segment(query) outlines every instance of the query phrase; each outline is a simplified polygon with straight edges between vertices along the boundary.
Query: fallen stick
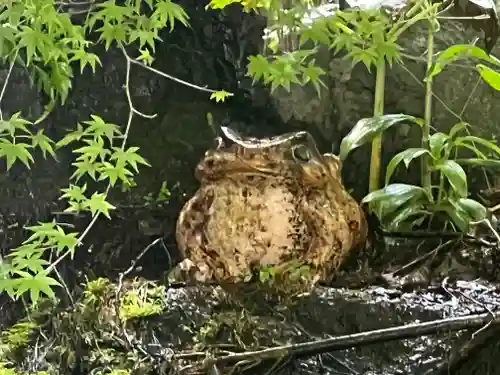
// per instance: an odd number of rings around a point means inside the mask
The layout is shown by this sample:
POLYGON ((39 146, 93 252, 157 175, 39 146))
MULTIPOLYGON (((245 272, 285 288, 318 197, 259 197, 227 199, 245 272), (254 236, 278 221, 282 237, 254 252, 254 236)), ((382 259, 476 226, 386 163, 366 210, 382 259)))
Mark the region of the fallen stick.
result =
POLYGON ((245 360, 253 360, 274 359, 286 356, 300 357, 367 345, 382 342, 413 338, 425 335, 456 331, 472 328, 477 328, 486 324, 494 325, 500 322, 500 313, 493 314, 489 313, 470 315, 460 317, 443 319, 388 328, 341 336, 314 341, 295 344, 291 344, 260 350, 231 354, 220 357, 208 357, 203 362, 203 368, 208 369, 220 365, 226 365, 239 362, 245 360))

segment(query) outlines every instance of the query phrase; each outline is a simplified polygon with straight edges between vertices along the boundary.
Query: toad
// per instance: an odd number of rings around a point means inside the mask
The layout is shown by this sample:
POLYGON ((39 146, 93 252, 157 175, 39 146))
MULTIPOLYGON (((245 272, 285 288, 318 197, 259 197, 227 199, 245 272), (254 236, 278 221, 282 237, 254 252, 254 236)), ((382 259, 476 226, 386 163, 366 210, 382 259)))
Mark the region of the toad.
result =
POLYGON ((367 233, 367 226, 362 209, 344 188, 340 179, 341 162, 334 154, 319 154, 311 134, 304 132, 295 132, 267 139, 245 138, 230 128, 222 128, 223 132, 215 147, 207 152, 196 168, 195 175, 201 184, 199 190, 184 206, 177 221, 176 236, 179 249, 185 258, 174 270, 174 275, 187 281, 212 282, 239 282, 248 280, 256 269, 279 266, 296 261, 310 266, 315 281, 327 282, 352 250, 365 244, 367 233))

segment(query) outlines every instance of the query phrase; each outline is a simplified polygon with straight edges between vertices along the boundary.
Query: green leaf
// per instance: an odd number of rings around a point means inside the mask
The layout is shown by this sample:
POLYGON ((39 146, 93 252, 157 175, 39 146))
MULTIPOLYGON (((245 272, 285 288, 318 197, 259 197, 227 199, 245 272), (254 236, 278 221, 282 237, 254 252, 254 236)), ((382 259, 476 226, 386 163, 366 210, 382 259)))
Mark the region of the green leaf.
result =
POLYGON ((173 31, 176 20, 180 22, 186 27, 190 26, 189 25, 189 17, 182 7, 180 5, 176 4, 169 0, 162 0, 156 2, 156 9, 152 16, 155 17, 159 20, 159 22, 165 26, 170 25, 170 31, 173 31))
POLYGON ((130 147, 125 150, 121 150, 121 148, 113 147, 113 152, 109 160, 116 160, 116 168, 123 168, 129 165, 138 173, 138 163, 146 166, 151 166, 144 158, 136 152, 140 149, 137 147, 130 147))
POLYGON ((210 98, 211 100, 215 100, 217 102, 224 102, 226 98, 233 95, 232 93, 227 92, 223 90, 219 90, 221 91, 217 91, 211 94, 210 98))
POLYGON ((39 223, 38 225, 30 226, 24 228, 34 233, 27 239, 22 244, 35 243, 39 243, 43 242, 53 236, 56 231, 56 223, 54 219, 52 222, 39 223))
POLYGON ((447 160, 442 163, 436 165, 436 169, 442 171, 448 180, 450 184, 459 197, 466 197, 468 193, 467 181, 467 177, 465 172, 461 166, 456 162, 452 160, 447 160))
POLYGON ((467 232, 468 229, 472 220, 472 219, 466 210, 462 207, 458 205, 452 200, 448 200, 435 207, 435 212, 443 212, 447 214, 447 215, 458 228, 462 232, 467 232))
POLYGON ((14 300, 18 299, 17 298, 16 292, 18 289, 21 282, 21 279, 17 278, 13 279, 14 278, 10 278, 10 274, 8 278, 0 278, 0 291, 5 291, 10 298, 14 300))
POLYGON ((84 202, 84 205, 91 211, 92 215, 103 214, 109 219, 111 218, 109 212, 111 210, 115 209, 116 207, 109 203, 106 199, 106 195, 102 193, 94 193, 88 201, 84 202))
POLYGON ((417 158, 424 154, 431 154, 428 150, 420 148, 411 148, 401 152, 394 156, 388 165, 386 170, 386 174, 385 185, 389 184, 390 179, 392 176, 397 166, 402 162, 403 160, 407 169, 410 163, 413 159, 417 158))
POLYGON ((475 200, 467 198, 461 198, 454 202, 454 203, 459 206, 471 216, 474 221, 481 221, 489 216, 489 212, 487 208, 483 205, 475 200))
POLYGON ((443 133, 439 132, 437 132, 432 135, 429 140, 429 146, 432 156, 438 161, 441 157, 441 152, 446 143, 449 139, 449 136, 443 133))
POLYGON ((54 300, 56 299, 55 293, 50 286, 62 286, 59 282, 52 278, 45 275, 45 273, 40 273, 34 276, 33 276, 28 273, 20 271, 14 272, 21 276, 21 280, 17 288, 16 292, 16 296, 19 297, 25 293, 25 292, 29 291, 31 299, 33 305, 37 305, 40 297, 40 293, 42 293, 54 300))
POLYGON ((465 159, 457 159, 455 160, 458 164, 463 165, 474 167, 481 167, 496 168, 500 168, 500 160, 487 159, 473 158, 469 158, 465 159))
POLYGON ((242 1, 240 0, 211 0, 205 7, 205 9, 223 9, 227 6, 233 3, 239 3, 242 1))
MULTIPOLYGON (((100 137, 105 136, 108 140, 112 141, 116 134, 118 137, 122 134, 120 130, 119 126, 113 123, 109 123, 105 122, 102 118, 96 115, 91 115, 92 120, 84 121, 84 124, 88 125, 87 129, 85 129, 85 134, 94 136, 95 137, 100 137)), ((100 139, 98 141, 99 144, 103 144, 100 139)))
POLYGON ((82 160, 77 161, 71 164, 76 168, 74 172, 70 177, 71 180, 75 179, 77 183, 83 176, 87 174, 96 182, 96 174, 102 167, 102 163, 93 161, 89 158, 82 158, 82 160))
POLYGON ((133 176, 132 172, 123 166, 118 165, 118 160, 116 166, 109 162, 102 163, 98 170, 100 174, 98 181, 101 181, 107 179, 109 180, 109 184, 113 187, 116 183, 118 179, 122 180, 125 184, 129 185, 131 182, 129 176, 133 176))
POLYGON ((21 143, 13 143, 6 139, 0 139, 0 157, 6 157, 7 165, 7 170, 11 170, 10 169, 16 160, 20 160, 29 170, 30 168, 30 162, 34 164, 34 160, 31 154, 27 149, 33 147, 27 144, 21 143))
POLYGON ((75 141, 79 141, 85 134, 85 131, 83 127, 79 122, 77 125, 77 129, 65 135, 61 140, 56 143, 56 148, 60 148, 66 146, 75 141))
POLYGON ((325 18, 319 18, 310 25, 303 25, 300 31, 300 37, 299 42, 300 46, 301 46, 308 41, 311 40, 313 43, 318 44, 330 45, 332 41, 331 39, 333 35, 329 29, 328 24, 328 20, 325 18))
POLYGON ((15 45, 15 38, 17 30, 13 26, 8 24, 4 24, 0 23, 0 57, 6 57, 12 50, 15 45))
POLYGON ((80 61, 80 73, 82 74, 86 66, 88 65, 92 68, 92 72, 95 73, 96 65, 103 66, 98 56, 83 49, 82 49, 72 51, 73 56, 69 60, 70 63, 74 61, 80 61))
POLYGON ((463 122, 458 122, 460 123, 455 124, 450 130, 448 135, 450 139, 454 140, 456 136, 464 130, 469 126, 468 124, 463 122))
POLYGON ((411 199, 424 199, 425 202, 429 200, 426 190, 419 186, 397 183, 391 184, 383 188, 370 193, 362 199, 362 204, 371 203, 378 205, 383 204, 383 216, 387 215, 393 212, 411 199))
POLYGON ((38 244, 36 245, 32 243, 28 244, 25 244, 18 247, 11 251, 6 257, 13 258, 40 258, 43 254, 49 247, 43 247, 38 244))
POLYGON ((109 22, 104 22, 102 27, 96 30, 101 34, 98 40, 105 42, 105 50, 108 51, 114 41, 119 45, 120 45, 125 41, 126 37, 126 29, 121 25, 116 25, 109 22))
POLYGON ((79 161, 88 160, 92 163, 96 161, 98 157, 101 161, 106 159, 104 158, 111 152, 104 147, 104 141, 102 137, 98 136, 91 139, 85 139, 82 141, 88 145, 84 146, 77 149, 73 150, 73 153, 78 154, 82 154, 75 159, 79 161))
POLYGON ((389 128, 396 124, 406 121, 410 121, 421 125, 421 120, 409 115, 399 114, 391 114, 378 117, 366 118, 359 120, 353 128, 341 142, 339 157, 343 162, 351 151, 369 142, 389 128))
POLYGON ((498 91, 500 91, 500 73, 499 73, 488 67, 482 64, 476 64, 476 69, 479 73, 482 78, 489 86, 498 91))
POLYGON ((392 214, 386 215, 381 219, 385 227, 390 231, 398 231, 408 227, 408 224, 410 224, 410 229, 416 221, 410 222, 408 220, 416 216, 423 217, 429 216, 432 214, 425 209, 424 205, 421 199, 410 199, 393 212, 392 214))
POLYGON ((32 141, 32 147, 36 147, 38 146, 41 150, 44 158, 46 158, 47 151, 54 159, 56 156, 52 146, 54 143, 50 138, 43 134, 44 129, 40 129, 36 134, 31 137, 32 141))
POLYGON ((57 225, 48 242, 54 246, 57 254, 62 253, 65 249, 72 250, 77 247, 78 242, 78 238, 77 240, 78 233, 75 232, 71 233, 65 233, 64 229, 61 226, 57 225))
POLYGON ((12 115, 9 119, 5 120, 0 120, 0 133, 7 132, 11 137, 15 137, 19 130, 26 134, 31 135, 31 131, 28 129, 27 125, 31 125, 31 122, 21 118, 21 113, 17 112, 12 115))
POLYGON ((500 147, 499 147, 494 143, 485 139, 479 137, 473 136, 464 136, 456 139, 456 142, 467 142, 471 144, 471 145, 475 147, 475 143, 477 143, 485 147, 499 155, 500 155, 500 147))
POLYGON ((459 140, 457 141, 455 141, 455 146, 457 147, 469 149, 471 151, 478 157, 482 159, 488 159, 488 157, 477 148, 469 143, 463 142, 459 140))
POLYGON ((155 40, 160 40, 155 31, 143 30, 141 29, 131 30, 129 37, 128 43, 130 44, 134 42, 139 38, 139 49, 143 49, 145 47, 149 46, 154 53, 155 51, 155 40))
POLYGON ((139 62, 140 61, 146 65, 151 66, 154 60, 153 56, 150 53, 149 49, 145 48, 146 49, 139 49, 140 55, 136 58, 139 62))
POLYGON ((36 56, 37 46, 43 38, 45 36, 40 32, 35 30, 30 27, 24 25, 20 27, 21 31, 17 33, 16 37, 18 38, 17 45, 18 49, 25 48, 26 64, 28 67, 36 56))
POLYGON ((269 75, 270 63, 264 56, 260 55, 250 56, 248 58, 249 61, 247 65, 247 75, 253 79, 253 84, 255 84, 258 80, 262 78, 265 80, 269 75))
POLYGON ((321 97, 321 86, 327 89, 327 87, 322 80, 320 76, 326 75, 326 72, 321 68, 315 65, 315 61, 316 60, 312 59, 307 66, 302 68, 302 84, 305 85, 310 82, 312 83, 315 88, 318 97, 321 97))
POLYGON ((31 256, 30 258, 16 257, 12 259, 12 266, 17 270, 26 270, 35 273, 39 273, 43 272, 45 267, 50 263, 43 259, 31 256))
POLYGON ((457 44, 449 47, 445 50, 439 54, 438 58, 437 58, 433 67, 429 72, 426 78, 426 80, 430 79, 437 75, 448 65, 455 62, 460 59, 468 59, 473 58, 499 65, 498 60, 489 56, 484 50, 478 47, 471 44, 457 44))
POLYGON ((85 184, 81 186, 72 184, 67 188, 66 188, 60 190, 64 193, 59 199, 65 199, 72 200, 77 202, 81 202, 87 199, 85 195, 85 192, 87 188, 87 185, 85 184))

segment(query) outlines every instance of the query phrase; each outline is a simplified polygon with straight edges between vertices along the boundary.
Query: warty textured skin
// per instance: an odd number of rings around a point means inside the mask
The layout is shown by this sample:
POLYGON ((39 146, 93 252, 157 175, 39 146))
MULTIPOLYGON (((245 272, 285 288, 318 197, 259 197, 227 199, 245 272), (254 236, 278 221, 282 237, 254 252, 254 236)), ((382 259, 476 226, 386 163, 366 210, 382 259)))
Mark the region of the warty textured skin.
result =
POLYGON ((223 128, 226 138, 218 138, 217 146, 207 152, 196 168, 195 174, 201 185, 196 193, 184 206, 177 221, 176 234, 177 242, 184 259, 174 270, 172 274, 177 279, 210 283, 247 281, 255 269, 277 266, 296 261, 309 265, 315 281, 327 282, 351 251, 366 244, 367 226, 363 210, 342 185, 340 174, 342 164, 336 155, 319 153, 311 136, 305 132, 289 133, 282 136, 268 139, 245 138, 227 128, 223 128))

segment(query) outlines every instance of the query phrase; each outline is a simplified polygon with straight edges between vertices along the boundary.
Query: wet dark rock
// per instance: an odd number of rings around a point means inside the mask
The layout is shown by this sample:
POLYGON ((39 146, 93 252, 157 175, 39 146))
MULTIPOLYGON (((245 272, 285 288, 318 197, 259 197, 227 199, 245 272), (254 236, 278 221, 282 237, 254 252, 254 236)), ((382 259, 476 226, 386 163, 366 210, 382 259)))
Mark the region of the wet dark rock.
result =
MULTIPOLYGON (((292 343, 305 343, 332 337, 359 333, 445 318, 460 317, 481 313, 499 313, 500 293, 497 287, 484 281, 458 282, 443 289, 432 289, 407 293, 396 290, 371 287, 359 290, 319 288, 308 296, 294 297, 268 293, 256 286, 243 285, 227 289, 212 287, 168 288, 163 292, 153 284, 139 280, 125 280, 118 295, 117 285, 107 284, 108 291, 95 292, 96 297, 79 299, 74 309, 63 311, 48 309, 32 316, 41 326, 30 342, 36 343, 38 350, 27 344, 18 354, 18 366, 31 370, 48 369, 50 373, 64 365, 87 373, 107 367, 125 369, 142 362, 144 366, 136 366, 137 374, 143 374, 146 368, 156 374, 174 373, 195 374, 194 363, 202 364, 204 357, 203 352, 216 354, 216 348, 230 352, 250 351, 292 343), (117 323, 117 315, 125 312, 136 314, 144 303, 153 303, 161 308, 159 312, 117 323), (145 296, 148 289, 149 297, 133 303, 125 311, 127 293, 140 291, 139 296, 145 296), (64 347, 66 362, 61 362, 61 342, 66 342, 64 347), (182 366, 186 372, 177 372, 182 366)), ((470 340, 472 333, 481 333, 475 328, 458 333, 450 332, 420 336, 416 335, 398 340, 384 341, 383 334, 379 342, 321 354, 287 359, 273 374, 314 374, 362 373, 376 375, 405 374, 437 374, 440 367, 445 369, 449 353, 470 340)), ((492 365, 499 349, 495 342, 484 346, 477 356, 488 352, 486 362, 472 356, 458 367, 454 364, 454 374, 499 374, 495 365, 486 372, 480 372, 487 364, 492 365)), ((249 366, 248 374, 260 374, 271 369, 277 359, 249 366)), ((483 330, 490 333, 499 330, 495 324, 483 330)))

